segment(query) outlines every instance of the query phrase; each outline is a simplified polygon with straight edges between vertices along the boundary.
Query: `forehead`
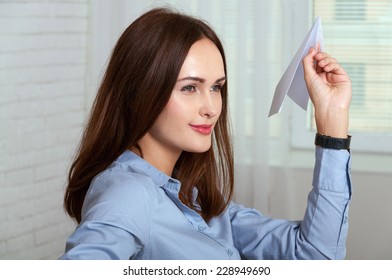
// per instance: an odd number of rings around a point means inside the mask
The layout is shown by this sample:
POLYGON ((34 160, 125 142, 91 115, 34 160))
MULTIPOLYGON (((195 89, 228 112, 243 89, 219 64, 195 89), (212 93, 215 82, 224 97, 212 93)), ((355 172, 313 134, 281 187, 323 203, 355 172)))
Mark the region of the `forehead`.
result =
POLYGON ((188 53, 185 59, 179 74, 179 78, 187 76, 194 76, 207 79, 209 78, 214 79, 220 78, 225 75, 224 66, 222 56, 219 50, 216 46, 211 40, 207 39, 201 39, 193 44, 188 53))

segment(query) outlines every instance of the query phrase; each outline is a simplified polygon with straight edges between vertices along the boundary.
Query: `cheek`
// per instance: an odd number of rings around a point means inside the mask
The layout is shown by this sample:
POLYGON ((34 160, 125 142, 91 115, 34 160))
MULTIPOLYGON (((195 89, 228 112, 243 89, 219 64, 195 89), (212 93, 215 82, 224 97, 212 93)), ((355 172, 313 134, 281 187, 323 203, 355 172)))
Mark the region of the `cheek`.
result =
POLYGON ((174 99, 175 98, 171 98, 164 109, 164 112, 168 115, 175 115, 176 113, 180 113, 180 107, 178 103, 179 102, 174 99))
POLYGON ((185 117, 190 110, 191 109, 187 103, 183 101, 179 98, 172 97, 167 104, 164 110, 165 113, 168 118, 173 118, 176 120, 181 120, 182 117, 185 117))
POLYGON ((157 120, 157 124, 158 122, 160 127, 164 127, 167 129, 175 129, 176 125, 180 123, 185 121, 184 117, 186 116, 186 107, 182 106, 178 101, 171 99, 169 101, 159 116, 157 120))

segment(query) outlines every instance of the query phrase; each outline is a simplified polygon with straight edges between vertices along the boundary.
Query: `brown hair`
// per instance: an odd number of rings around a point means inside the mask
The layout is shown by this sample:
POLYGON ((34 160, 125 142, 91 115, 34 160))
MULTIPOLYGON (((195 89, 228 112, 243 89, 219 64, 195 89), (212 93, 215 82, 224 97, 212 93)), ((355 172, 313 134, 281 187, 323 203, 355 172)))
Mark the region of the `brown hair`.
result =
MULTIPOLYGON (((75 159, 70 169, 64 200, 65 211, 80 224, 82 206, 87 191, 93 178, 108 167, 115 159, 127 149, 136 145, 140 138, 148 132, 167 103, 174 87, 183 63, 191 46, 200 39, 207 38, 216 45, 222 56, 226 75, 226 64, 224 52, 221 42, 213 30, 201 20, 163 8, 157 8, 147 12, 131 24, 123 33, 116 44, 98 92, 75 159)), ((233 191, 233 157, 228 118, 227 99, 227 81, 222 90, 222 112, 214 130, 212 148, 204 153, 196 154, 183 152, 176 164, 176 178, 181 181, 180 199, 190 208, 194 208, 192 200, 192 190, 195 185, 198 190, 198 200, 203 218, 207 220, 222 213, 231 199, 233 191)))

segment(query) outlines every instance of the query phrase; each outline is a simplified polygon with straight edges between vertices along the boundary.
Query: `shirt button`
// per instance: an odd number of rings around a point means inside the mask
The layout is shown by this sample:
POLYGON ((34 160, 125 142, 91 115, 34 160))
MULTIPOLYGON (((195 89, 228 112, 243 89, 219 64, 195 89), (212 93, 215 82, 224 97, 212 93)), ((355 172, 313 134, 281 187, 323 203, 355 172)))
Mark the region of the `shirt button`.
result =
POLYGON ((233 255, 233 251, 229 249, 226 250, 226 251, 229 256, 232 256, 233 255))
POLYGON ((202 225, 199 225, 198 227, 199 231, 204 231, 206 227, 202 225))

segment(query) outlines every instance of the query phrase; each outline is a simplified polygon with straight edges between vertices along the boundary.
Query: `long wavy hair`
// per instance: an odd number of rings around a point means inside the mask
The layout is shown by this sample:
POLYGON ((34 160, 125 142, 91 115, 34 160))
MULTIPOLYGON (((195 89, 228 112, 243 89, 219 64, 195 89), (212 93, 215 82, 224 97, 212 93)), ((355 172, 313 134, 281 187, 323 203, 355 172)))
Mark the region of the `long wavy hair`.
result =
MULTIPOLYGON (((223 47, 217 35, 205 22, 190 16, 182 14, 167 8, 157 8, 147 12, 134 21, 121 35, 113 51, 94 103, 74 160, 69 170, 67 186, 64 199, 64 207, 67 212, 78 223, 82 222, 81 212, 86 193, 93 178, 108 167, 114 160, 126 150, 137 145, 138 141, 148 132, 168 102, 182 66, 190 48, 197 41, 206 37, 215 44, 222 55, 226 77, 226 62, 223 47)), ((212 146, 207 152, 201 153, 182 152, 176 164, 176 177, 181 183, 180 200, 193 210, 192 191, 195 186, 198 190, 198 203, 201 209, 200 213, 206 221, 223 212, 232 198, 234 177, 232 144, 230 138, 230 127, 228 118, 227 81, 221 90, 222 98, 222 111, 212 136, 212 146)))

